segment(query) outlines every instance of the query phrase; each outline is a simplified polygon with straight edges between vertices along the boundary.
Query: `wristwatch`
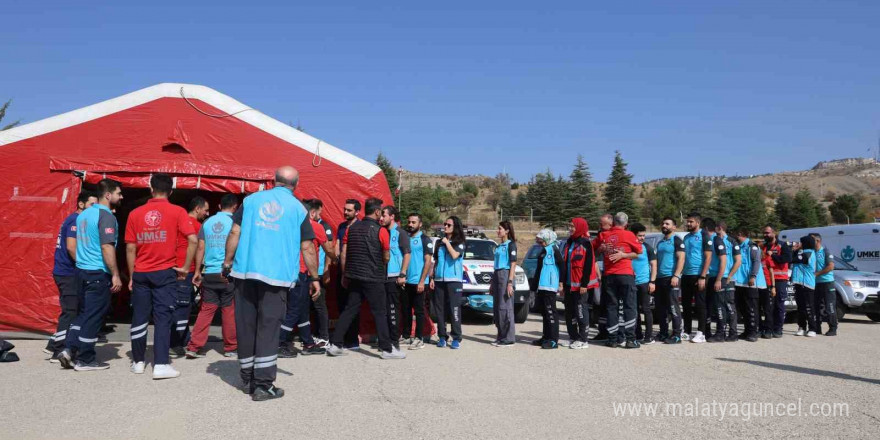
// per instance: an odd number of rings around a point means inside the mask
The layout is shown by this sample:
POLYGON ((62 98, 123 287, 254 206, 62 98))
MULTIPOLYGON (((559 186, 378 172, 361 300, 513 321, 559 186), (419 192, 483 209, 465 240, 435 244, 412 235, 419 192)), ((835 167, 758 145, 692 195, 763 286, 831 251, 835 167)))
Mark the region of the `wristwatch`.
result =
POLYGON ((701 275, 699 278, 699 279, 706 280, 707 278, 707 276, 705 275, 701 275))

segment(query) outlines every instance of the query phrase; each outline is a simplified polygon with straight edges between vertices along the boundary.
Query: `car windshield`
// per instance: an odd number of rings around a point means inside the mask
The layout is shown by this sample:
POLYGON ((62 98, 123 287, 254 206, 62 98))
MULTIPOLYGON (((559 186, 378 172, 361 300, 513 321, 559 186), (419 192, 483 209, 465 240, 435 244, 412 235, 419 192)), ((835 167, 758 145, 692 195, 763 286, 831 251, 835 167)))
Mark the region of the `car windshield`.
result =
POLYGON ((494 253, 496 245, 493 241, 481 240, 466 240, 466 249, 464 258, 470 260, 494 260, 494 253))
POLYGON ((859 270, 857 268, 844 261, 840 259, 835 256, 833 260, 834 262, 834 270, 855 271, 859 270))

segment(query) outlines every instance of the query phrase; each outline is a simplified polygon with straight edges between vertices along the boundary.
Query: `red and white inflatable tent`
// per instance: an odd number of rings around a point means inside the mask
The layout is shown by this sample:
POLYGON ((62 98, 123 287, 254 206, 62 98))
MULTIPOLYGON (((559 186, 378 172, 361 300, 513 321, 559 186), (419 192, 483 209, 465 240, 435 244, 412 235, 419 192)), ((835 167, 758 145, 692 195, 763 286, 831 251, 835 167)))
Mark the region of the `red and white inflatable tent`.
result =
POLYGON ((148 188, 150 175, 157 171, 174 176, 176 188, 221 193, 251 193, 271 185, 275 167, 292 164, 300 171, 299 198, 320 198, 325 204, 324 219, 334 226, 342 221, 341 207, 347 198, 362 200, 374 196, 390 202, 392 198, 384 175, 377 166, 276 120, 229 97, 204 86, 166 83, 150 87, 74 111, 0 132, 0 238, 3 250, 0 254, 0 277, 4 284, 0 294, 0 330, 54 332, 59 309, 57 292, 52 278, 53 258, 58 231, 64 218, 75 209, 75 201, 83 182, 93 184, 105 176, 120 180, 126 188, 148 188))

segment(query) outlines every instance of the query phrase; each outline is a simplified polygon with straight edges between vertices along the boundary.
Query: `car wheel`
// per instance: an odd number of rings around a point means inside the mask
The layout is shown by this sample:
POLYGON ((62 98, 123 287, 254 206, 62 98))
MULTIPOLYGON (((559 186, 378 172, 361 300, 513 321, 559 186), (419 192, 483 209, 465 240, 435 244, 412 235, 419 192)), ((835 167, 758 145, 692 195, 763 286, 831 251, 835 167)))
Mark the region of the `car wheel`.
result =
POLYGON ((515 317, 515 323, 521 324, 527 321, 529 313, 529 304, 516 304, 514 307, 515 317))
POLYGON ((866 313, 866 316, 872 321, 876 322, 880 322, 880 313, 866 313))
POLYGON ((840 296, 837 296, 836 303, 836 312, 837 320, 840 321, 842 320, 848 311, 848 309, 841 299, 840 296))

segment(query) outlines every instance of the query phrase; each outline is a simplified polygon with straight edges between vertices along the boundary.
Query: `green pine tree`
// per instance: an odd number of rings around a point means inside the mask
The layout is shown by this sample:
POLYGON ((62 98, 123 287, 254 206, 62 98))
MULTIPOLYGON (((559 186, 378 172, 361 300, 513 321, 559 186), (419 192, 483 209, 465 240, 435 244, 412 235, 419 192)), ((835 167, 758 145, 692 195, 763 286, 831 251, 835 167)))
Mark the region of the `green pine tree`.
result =
POLYGON ((579 154, 575 165, 569 177, 568 188, 565 199, 565 212, 567 218, 581 217, 585 218, 591 225, 598 225, 598 220, 600 213, 590 170, 582 155, 579 154))
POLYGON ((646 217, 650 219, 652 224, 656 226, 661 226, 663 218, 668 217, 675 219, 677 223, 683 222, 683 218, 687 215, 690 202, 686 184, 678 180, 667 180, 661 185, 655 188, 647 194, 643 211, 646 217))
MULTIPOLYGON (((397 170, 395 170, 389 159, 380 152, 377 157, 376 161, 376 165, 382 169, 389 187, 390 193, 394 196, 398 186, 398 181, 397 170)), ((392 201, 385 201, 386 204, 392 201)))
POLYGON ((712 196, 710 183, 698 175, 697 177, 692 183, 690 188, 691 196, 691 202, 689 207, 689 211, 700 213, 704 217, 715 215, 716 213, 712 212, 712 196))
MULTIPOLYGON (((7 110, 11 104, 12 100, 10 99, 4 104, 0 108, 0 121, 1 123, 6 114, 7 110)), ((15 121, 0 128, 0 131, 7 130, 19 125, 20 121, 15 121)))
POLYGON ((616 151, 613 167, 605 188, 605 198, 608 211, 612 214, 619 212, 625 212, 629 217, 631 222, 638 220, 638 215, 637 206, 633 196, 634 192, 632 184, 632 175, 627 173, 627 163, 623 160, 619 151, 616 151))

